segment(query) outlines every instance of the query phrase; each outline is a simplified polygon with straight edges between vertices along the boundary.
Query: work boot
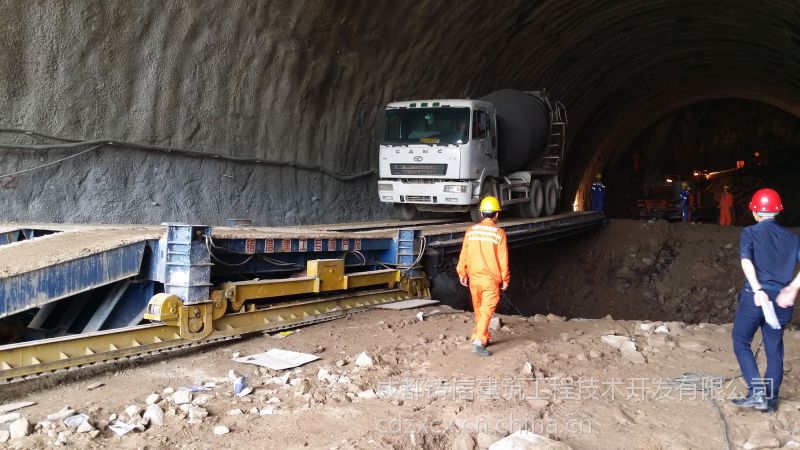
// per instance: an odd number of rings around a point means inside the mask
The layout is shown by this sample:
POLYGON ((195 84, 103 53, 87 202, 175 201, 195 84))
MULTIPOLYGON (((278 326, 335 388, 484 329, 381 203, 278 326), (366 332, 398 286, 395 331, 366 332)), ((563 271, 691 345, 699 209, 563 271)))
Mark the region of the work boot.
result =
POLYGON ((477 354, 480 356, 486 357, 490 356, 490 354, 483 344, 478 340, 477 339, 473 341, 473 347, 472 352, 477 354))
POLYGON ((753 408, 758 410, 765 411, 769 408, 764 394, 756 393, 751 395, 744 398, 732 400, 732 403, 737 406, 747 408, 753 408))

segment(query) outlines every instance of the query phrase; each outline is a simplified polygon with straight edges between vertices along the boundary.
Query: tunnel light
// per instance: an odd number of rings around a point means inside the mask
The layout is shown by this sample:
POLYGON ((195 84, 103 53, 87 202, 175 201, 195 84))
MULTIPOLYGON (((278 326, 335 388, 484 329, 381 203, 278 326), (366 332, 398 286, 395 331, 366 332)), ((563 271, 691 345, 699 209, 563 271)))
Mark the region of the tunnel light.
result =
POLYGON ((576 193, 576 195, 573 204, 573 211, 582 211, 583 209, 582 198, 579 193, 576 193))
POLYGON ((673 180, 670 178, 666 178, 666 182, 669 183, 673 183, 673 180))

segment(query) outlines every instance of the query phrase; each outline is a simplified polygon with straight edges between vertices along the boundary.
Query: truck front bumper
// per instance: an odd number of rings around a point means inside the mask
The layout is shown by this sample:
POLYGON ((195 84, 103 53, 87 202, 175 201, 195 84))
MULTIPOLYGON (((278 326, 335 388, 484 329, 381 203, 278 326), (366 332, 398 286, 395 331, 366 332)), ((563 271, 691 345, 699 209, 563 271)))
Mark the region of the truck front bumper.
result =
POLYGON ((433 205, 471 205, 479 201, 478 197, 473 197, 473 191, 477 189, 478 183, 469 181, 456 181, 425 183, 407 183, 397 180, 385 180, 379 180, 379 197, 382 202, 389 203, 403 203, 433 205))

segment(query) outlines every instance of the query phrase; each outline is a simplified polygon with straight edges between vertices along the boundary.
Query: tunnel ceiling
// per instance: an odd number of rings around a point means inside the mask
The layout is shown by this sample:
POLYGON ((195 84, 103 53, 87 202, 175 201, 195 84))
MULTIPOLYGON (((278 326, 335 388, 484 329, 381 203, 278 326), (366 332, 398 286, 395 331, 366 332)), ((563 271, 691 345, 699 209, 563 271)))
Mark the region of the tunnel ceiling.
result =
MULTIPOLYGON (((535 1, 359 1, 73 2, 20 3, 0 1, 3 64, 0 68, 0 125, 74 136, 114 137, 238 155, 318 164, 340 172, 359 172, 375 167, 381 104, 414 97, 477 97, 498 88, 548 89, 567 103, 570 123, 566 186, 568 199, 585 176, 666 114, 691 104, 715 98, 742 98, 767 103, 799 116, 800 110, 800 5, 796 2, 601 1, 591 2, 535 1)), ((2 192, 8 219, 41 219, 69 206, 85 212, 54 213, 65 220, 99 220, 152 222, 167 219, 213 222, 248 214, 257 221, 273 223, 358 218, 361 214, 380 216, 386 213, 375 201, 374 178, 344 183, 292 169, 260 169, 234 164, 169 161, 162 155, 119 156, 109 151, 94 156, 91 164, 69 164, 46 176, 73 187, 43 194, 37 179, 21 180, 14 199, 2 192), (17 204, 19 198, 30 199, 24 207, 17 204)), ((0 163, 5 170, 26 167, 27 155, 13 154, 0 163)))

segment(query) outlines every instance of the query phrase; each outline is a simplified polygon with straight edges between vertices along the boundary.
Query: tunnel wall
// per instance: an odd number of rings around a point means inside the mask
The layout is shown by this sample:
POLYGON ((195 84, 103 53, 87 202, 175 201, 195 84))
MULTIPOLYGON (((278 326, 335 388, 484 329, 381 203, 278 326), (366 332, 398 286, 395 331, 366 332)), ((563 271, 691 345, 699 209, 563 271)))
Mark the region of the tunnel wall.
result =
MULTIPOLYGON (((565 178, 565 205, 592 171, 615 151, 664 114, 697 100, 724 95, 757 99, 796 113, 798 102, 798 5, 791 2, 772 3, 769 7, 742 1, 721 6, 690 1, 568 3, 552 1, 508 1, 501 4, 471 0, 401 2, 323 1, 215 1, 65 2, 0 0, 0 35, 4 65, 0 65, 0 125, 78 138, 124 139, 256 159, 260 158, 317 165, 339 173, 359 173, 375 169, 381 106, 389 101, 425 97, 476 97, 500 88, 548 89, 569 107, 570 127, 565 178)), ((105 147, 50 167, 0 181, 1 220, 153 223, 175 220, 215 224, 234 217, 272 224, 384 218, 389 212, 376 200, 375 175, 344 183, 313 171, 199 159, 113 147, 105 147)), ((2 153, 0 175, 61 159, 72 152, 33 152, 25 150, 2 153)))

